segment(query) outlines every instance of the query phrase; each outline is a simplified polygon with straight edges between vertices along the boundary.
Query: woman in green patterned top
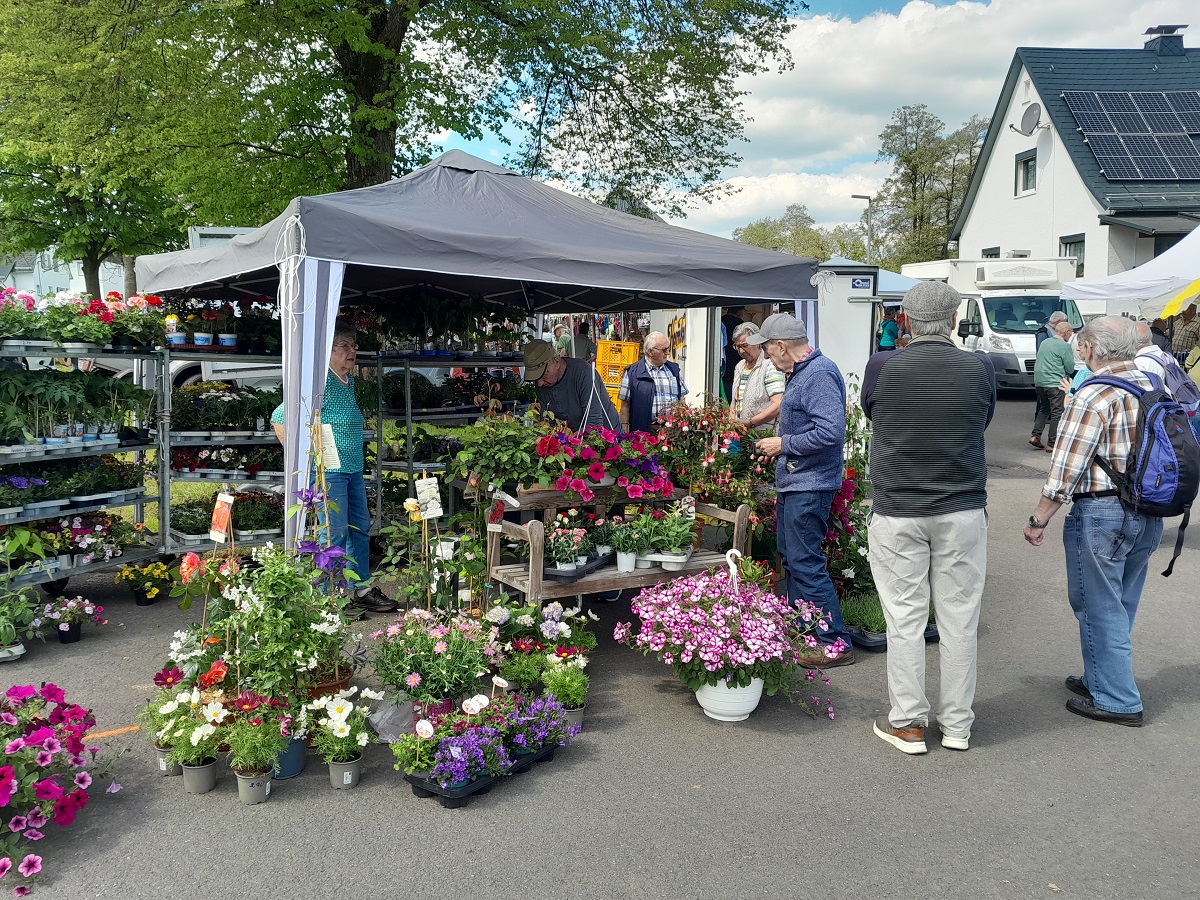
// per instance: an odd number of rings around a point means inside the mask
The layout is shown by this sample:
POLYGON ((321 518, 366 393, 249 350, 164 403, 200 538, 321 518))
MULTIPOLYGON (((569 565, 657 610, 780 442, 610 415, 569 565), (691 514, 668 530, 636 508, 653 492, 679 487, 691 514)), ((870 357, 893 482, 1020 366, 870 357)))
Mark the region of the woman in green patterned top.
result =
MULTIPOLYGON (((397 609, 397 604, 376 587, 365 587, 370 574, 369 551, 369 532, 371 521, 367 500, 363 469, 364 417, 357 403, 352 372, 356 364, 356 330, 341 321, 336 325, 321 409, 321 422, 332 427, 339 465, 325 470, 330 530, 330 544, 343 547, 350 559, 349 567, 357 577, 350 579, 351 605, 374 612, 389 612, 397 609)), ((284 431, 284 408, 282 404, 271 414, 274 429, 282 443, 284 431)))

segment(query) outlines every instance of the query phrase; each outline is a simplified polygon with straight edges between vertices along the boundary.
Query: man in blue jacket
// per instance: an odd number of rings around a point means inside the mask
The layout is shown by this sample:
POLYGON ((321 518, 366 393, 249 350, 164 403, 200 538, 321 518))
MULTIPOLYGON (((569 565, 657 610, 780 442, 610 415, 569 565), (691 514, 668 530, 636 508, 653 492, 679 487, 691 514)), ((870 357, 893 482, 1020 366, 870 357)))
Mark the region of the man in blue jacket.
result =
POLYGON ((806 326, 790 314, 777 313, 765 319, 758 333, 748 337, 746 342, 760 345, 772 364, 789 376, 779 415, 778 436, 760 439, 755 446, 762 453, 776 458, 777 542, 787 575, 787 594, 789 601, 805 600, 821 608, 829 628, 821 635, 822 649, 803 655, 800 662, 809 668, 851 665, 854 661, 850 635, 846 631, 835 589, 827 571, 822 549, 833 498, 843 482, 847 391, 838 366, 809 345, 806 326))
POLYGON ((625 369, 619 387, 618 398, 621 402, 620 417, 624 431, 649 431, 653 423, 664 411, 684 398, 689 391, 682 380, 679 366, 667 358, 670 343, 662 332, 650 332, 643 341, 644 358, 625 369))

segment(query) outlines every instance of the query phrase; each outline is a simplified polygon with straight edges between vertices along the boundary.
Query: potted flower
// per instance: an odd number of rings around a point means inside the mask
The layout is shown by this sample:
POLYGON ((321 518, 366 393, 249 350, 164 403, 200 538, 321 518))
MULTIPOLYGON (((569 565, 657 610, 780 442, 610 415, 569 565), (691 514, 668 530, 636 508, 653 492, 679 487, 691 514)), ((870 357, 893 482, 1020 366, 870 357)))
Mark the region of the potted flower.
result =
POLYGON ((240 801, 247 805, 254 805, 269 800, 271 789, 271 775, 280 756, 292 739, 282 730, 279 712, 268 698, 246 691, 239 695, 235 703, 235 711, 223 728, 224 739, 229 748, 229 765, 236 773, 240 801))
POLYGON ((163 776, 182 775, 182 769, 178 762, 172 761, 168 758, 174 742, 187 736, 174 734, 189 714, 190 690, 181 692, 182 673, 178 668, 172 667, 157 674, 153 680, 161 689, 137 714, 136 721, 145 734, 150 736, 156 753, 158 772, 163 776))
MULTIPOLYGON (((27 881, 43 870, 43 857, 34 852, 19 853, 22 844, 42 841, 48 831, 69 828, 99 790, 97 782, 109 773, 95 762, 96 749, 89 753, 85 741, 96 720, 90 710, 68 700, 63 690, 51 682, 40 685, 12 685, 0 698, 0 743, 6 752, 0 758, 0 782, 3 786, 5 828, 0 841, 0 870, 8 875, 7 884, 18 898, 30 893, 27 881)), ((111 781, 105 792, 116 793, 121 786, 111 781)), ((36 846, 40 847, 58 842, 52 840, 36 846)))
POLYGON ((308 705, 310 719, 316 720, 311 732, 314 745, 328 767, 331 786, 336 789, 349 789, 358 785, 361 775, 363 749, 376 739, 366 723, 371 710, 362 700, 382 700, 385 694, 364 688, 361 692, 361 701, 356 704, 351 700, 358 688, 350 688, 337 695, 328 695, 317 698, 308 705))
POLYGON ((592 525, 589 534, 595 550, 599 556, 610 555, 613 551, 611 540, 614 526, 610 520, 603 518, 597 518, 592 525))
POLYGON ((554 563, 558 570, 564 572, 572 572, 578 567, 578 559, 582 556, 586 564, 587 551, 585 542, 586 532, 581 528, 555 528, 546 537, 544 554, 546 559, 554 563))
POLYGON ((284 511, 281 499, 273 494, 257 492, 243 492, 236 495, 231 510, 231 520, 235 537, 240 540, 252 540, 282 533, 284 522, 284 511))
POLYGON ((81 640, 83 622, 90 620, 97 624, 106 624, 106 620, 102 618, 103 607, 78 595, 72 598, 62 597, 44 604, 32 624, 44 628, 54 627, 61 643, 68 644, 81 640))
POLYGON ((452 710, 455 696, 471 692, 480 674, 500 661, 500 652, 489 628, 469 618, 417 609, 408 611, 400 621, 370 635, 377 642, 373 666, 384 685, 413 698, 415 718, 430 718, 444 715, 452 710))
POLYGON ((215 787, 217 754, 226 741, 225 724, 230 714, 223 703, 215 699, 203 703, 199 686, 179 699, 178 717, 164 739, 169 740, 171 748, 167 756, 168 763, 182 766, 185 791, 194 794, 207 793, 215 787))
POLYGON ((13 581, 25 572, 25 566, 5 571, 5 577, 0 578, 0 662, 16 661, 26 652, 24 641, 42 636, 39 628, 33 624, 37 614, 32 596, 33 588, 29 586, 17 586, 13 581))
POLYGON ((567 660, 551 666, 541 675, 545 693, 557 699, 569 724, 581 729, 590 680, 579 663, 586 664, 586 658, 577 656, 575 660, 567 660))
POLYGON ((667 560, 662 563, 665 570, 680 570, 690 556, 695 534, 695 520, 687 516, 680 505, 675 505, 668 514, 653 519, 650 542, 652 548, 667 556, 677 557, 675 561, 667 560))
POLYGON ((435 752, 432 779, 444 788, 454 790, 467 786, 479 776, 488 774, 495 775, 503 774, 512 764, 505 746, 503 733, 496 728, 487 726, 470 729, 460 734, 442 738, 435 752))
POLYGON ((882 649, 886 647, 886 621, 878 593, 874 590, 851 591, 840 599, 844 622, 854 636, 855 644, 862 643, 866 649, 882 649))
POLYGON ((565 710, 562 702, 555 696, 548 694, 541 697, 522 700, 508 721, 508 739, 515 755, 519 757, 551 746, 564 745, 580 732, 580 727, 565 710))
POLYGON ((617 572, 634 572, 638 555, 649 550, 649 537, 645 529, 645 524, 639 516, 626 521, 615 515, 612 520, 612 530, 609 538, 617 555, 617 572))
POLYGON ((36 298, 27 292, 19 292, 12 288, 4 288, 5 292, 0 298, 0 341, 6 349, 25 349, 25 338, 33 338, 42 326, 41 316, 35 311, 36 298))
POLYGON ((513 690, 526 693, 538 693, 541 689, 543 675, 548 666, 545 644, 531 637, 520 637, 511 642, 511 651, 507 653, 500 667, 500 674, 513 690))
POLYGON ((94 350, 108 344, 112 336, 111 324, 113 316, 102 300, 85 301, 69 295, 60 294, 47 308, 44 317, 47 336, 66 350, 94 350))
POLYGON ((630 609, 642 622, 636 632, 629 622, 616 625, 614 639, 662 660, 693 691, 707 716, 723 721, 743 721, 756 707, 762 694, 789 693, 806 678, 798 664, 799 649, 816 647, 822 612, 812 604, 800 600, 794 608, 784 599, 728 572, 707 572, 644 589, 633 601, 630 609))

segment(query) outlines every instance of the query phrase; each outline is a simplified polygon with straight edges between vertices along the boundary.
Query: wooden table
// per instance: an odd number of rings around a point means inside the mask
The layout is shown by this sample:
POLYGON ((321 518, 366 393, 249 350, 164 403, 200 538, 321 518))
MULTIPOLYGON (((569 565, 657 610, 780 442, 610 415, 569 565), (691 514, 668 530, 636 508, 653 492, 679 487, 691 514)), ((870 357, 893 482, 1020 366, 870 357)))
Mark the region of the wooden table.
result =
MULTIPOLYGON (((707 550, 696 550, 681 571, 667 571, 658 566, 621 574, 613 564, 592 572, 571 583, 543 580, 545 532, 559 509, 594 506, 598 515, 605 515, 609 505, 626 501, 622 491, 619 499, 614 488, 597 488, 595 500, 585 505, 576 495, 558 491, 536 491, 517 497, 522 511, 542 510, 545 522, 534 520, 522 525, 506 521, 488 525, 487 560, 489 580, 525 594, 526 602, 541 605, 543 600, 631 588, 640 588, 725 565, 724 554, 707 550), (528 562, 501 564, 501 544, 505 539, 526 542, 529 546, 528 562)), ((696 514, 734 525, 732 545, 746 555, 750 551, 749 505, 743 504, 734 513, 708 504, 696 503, 696 514)))

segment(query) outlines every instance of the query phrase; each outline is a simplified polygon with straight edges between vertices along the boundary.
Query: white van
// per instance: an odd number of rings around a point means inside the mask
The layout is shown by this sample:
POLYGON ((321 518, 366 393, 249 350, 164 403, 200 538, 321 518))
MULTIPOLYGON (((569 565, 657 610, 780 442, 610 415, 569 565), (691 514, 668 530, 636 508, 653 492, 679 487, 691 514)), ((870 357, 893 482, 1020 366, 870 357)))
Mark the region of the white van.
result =
POLYGON ((1052 312, 1062 311, 1076 332, 1083 327, 1084 321, 1074 301, 1062 298, 1059 292, 1062 282, 1075 278, 1075 259, 1065 257, 1044 259, 1019 258, 975 260, 943 260, 905 265, 901 273, 914 279, 946 281, 963 295, 957 318, 956 338, 963 348, 989 356, 994 368, 998 387, 1032 389, 1038 338, 1052 312))

